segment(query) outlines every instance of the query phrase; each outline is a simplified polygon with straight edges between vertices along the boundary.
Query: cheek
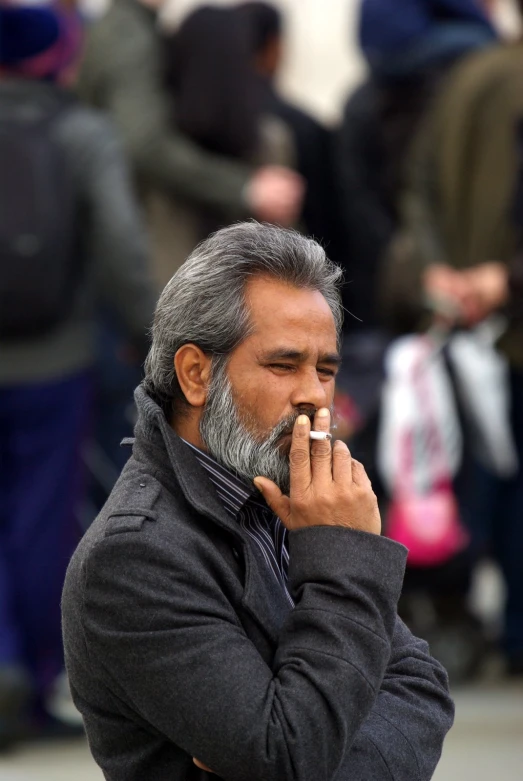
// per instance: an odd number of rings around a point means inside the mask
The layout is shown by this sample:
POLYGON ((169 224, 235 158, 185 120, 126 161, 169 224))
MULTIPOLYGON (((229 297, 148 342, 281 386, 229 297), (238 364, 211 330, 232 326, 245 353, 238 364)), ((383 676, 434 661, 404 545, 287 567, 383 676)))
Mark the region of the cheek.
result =
POLYGON ((257 376, 253 373, 235 394, 240 412, 242 412, 246 418, 255 422, 257 433, 266 434, 285 417, 293 412, 290 400, 292 393, 291 384, 288 377, 278 377, 265 371, 262 376, 257 376))

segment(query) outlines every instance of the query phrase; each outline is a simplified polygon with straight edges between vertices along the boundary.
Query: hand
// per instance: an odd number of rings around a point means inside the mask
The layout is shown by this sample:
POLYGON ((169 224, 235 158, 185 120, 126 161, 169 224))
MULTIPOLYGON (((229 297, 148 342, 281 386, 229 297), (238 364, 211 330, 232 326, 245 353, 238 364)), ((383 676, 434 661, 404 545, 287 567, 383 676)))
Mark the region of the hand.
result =
POLYGON ((303 180, 300 175, 289 169, 277 166, 266 166, 259 169, 253 176, 248 184, 246 193, 247 203, 253 216, 260 220, 278 224, 287 227, 293 225, 297 220, 301 212, 305 188, 303 180))
POLYGON ((432 300, 437 318, 449 324, 468 324, 476 320, 478 314, 477 305, 470 282, 462 273, 444 264, 435 264, 428 267, 423 276, 423 288, 432 300))
POLYGON ((469 326, 476 325, 504 304, 508 298, 508 270, 504 264, 495 262, 481 264, 472 268, 459 271, 445 265, 432 265, 426 271, 424 277, 424 290, 437 301, 439 299, 454 309, 454 316, 450 315, 443 318, 469 326))
POLYGON ((207 772, 211 773, 215 772, 195 758, 193 758, 193 763, 199 768, 207 772))
MULTIPOLYGON (((309 438, 310 422, 307 416, 300 415, 295 423, 290 454, 290 497, 285 496, 273 482, 263 477, 257 477, 254 482, 271 508, 289 530, 318 526, 339 526, 379 534, 381 530, 381 521, 377 501, 369 479, 362 465, 353 459, 346 445, 340 440, 335 441, 332 447, 329 440, 311 442, 309 438)), ((330 412, 326 409, 319 409, 315 416, 314 429, 321 431, 330 431, 330 412)))
POLYGON ((488 262, 461 272, 469 285, 475 300, 478 318, 475 322, 479 322, 504 305, 507 301, 509 296, 508 269, 505 264, 497 262, 488 262))

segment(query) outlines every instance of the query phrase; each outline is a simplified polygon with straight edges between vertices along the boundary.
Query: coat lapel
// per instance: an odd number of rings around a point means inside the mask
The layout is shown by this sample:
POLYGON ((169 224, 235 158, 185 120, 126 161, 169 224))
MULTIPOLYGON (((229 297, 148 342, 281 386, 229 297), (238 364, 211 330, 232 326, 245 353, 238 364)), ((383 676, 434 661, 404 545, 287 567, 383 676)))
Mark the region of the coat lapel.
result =
POLYGON ((266 563, 261 552, 243 531, 238 523, 224 509, 207 474, 192 452, 174 432, 160 409, 140 387, 134 395, 140 412, 141 421, 137 427, 137 436, 144 434, 153 434, 150 417, 152 412, 156 430, 160 432, 170 463, 178 484, 186 500, 195 512, 216 524, 234 538, 237 548, 241 548, 245 569, 244 593, 242 601, 242 607, 264 635, 270 646, 276 645, 281 626, 291 607, 280 585, 266 563), (149 419, 149 425, 144 425, 143 417, 144 413, 149 419))

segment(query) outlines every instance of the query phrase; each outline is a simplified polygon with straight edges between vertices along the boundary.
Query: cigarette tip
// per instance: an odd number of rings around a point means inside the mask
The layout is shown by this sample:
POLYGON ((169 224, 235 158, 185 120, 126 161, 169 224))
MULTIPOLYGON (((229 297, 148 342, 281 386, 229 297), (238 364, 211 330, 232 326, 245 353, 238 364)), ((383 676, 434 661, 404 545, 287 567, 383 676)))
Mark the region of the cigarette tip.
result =
POLYGON ((331 440, 332 438, 332 434, 328 432, 310 431, 310 439, 314 440, 318 440, 322 441, 327 440, 331 440))

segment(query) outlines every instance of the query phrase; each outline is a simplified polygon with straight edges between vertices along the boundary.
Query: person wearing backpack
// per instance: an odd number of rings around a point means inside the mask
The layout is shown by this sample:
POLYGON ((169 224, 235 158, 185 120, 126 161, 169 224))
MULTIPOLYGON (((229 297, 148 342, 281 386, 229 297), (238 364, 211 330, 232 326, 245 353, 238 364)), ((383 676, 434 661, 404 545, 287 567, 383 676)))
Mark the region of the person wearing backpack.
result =
POLYGON ((58 83, 74 56, 80 30, 60 12, 46 8, 0 6, 0 745, 10 742, 23 714, 43 714, 64 667, 60 625, 60 596, 67 564, 81 531, 76 517, 82 498, 82 448, 90 428, 95 352, 96 305, 101 299, 115 311, 137 351, 145 353, 148 329, 155 303, 155 292, 147 270, 147 248, 117 136, 107 118, 82 105, 58 83))

